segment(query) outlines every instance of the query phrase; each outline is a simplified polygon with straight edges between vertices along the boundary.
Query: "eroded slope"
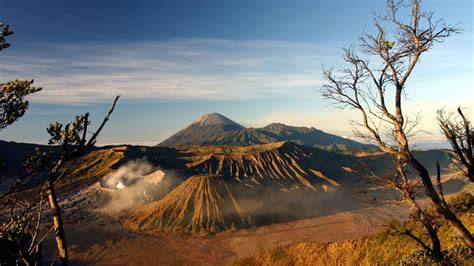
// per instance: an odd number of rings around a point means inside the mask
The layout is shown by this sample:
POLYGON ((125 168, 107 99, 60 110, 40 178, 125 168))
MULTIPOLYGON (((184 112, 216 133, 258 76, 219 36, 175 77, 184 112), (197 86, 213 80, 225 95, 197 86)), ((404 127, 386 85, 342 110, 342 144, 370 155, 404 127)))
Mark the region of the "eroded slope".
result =
POLYGON ((215 232, 248 227, 252 225, 252 221, 248 215, 239 205, 236 199, 237 190, 230 186, 218 175, 207 175, 203 174, 190 177, 174 190, 167 195, 162 199, 132 211, 125 214, 127 218, 124 224, 132 229, 199 232, 215 232))

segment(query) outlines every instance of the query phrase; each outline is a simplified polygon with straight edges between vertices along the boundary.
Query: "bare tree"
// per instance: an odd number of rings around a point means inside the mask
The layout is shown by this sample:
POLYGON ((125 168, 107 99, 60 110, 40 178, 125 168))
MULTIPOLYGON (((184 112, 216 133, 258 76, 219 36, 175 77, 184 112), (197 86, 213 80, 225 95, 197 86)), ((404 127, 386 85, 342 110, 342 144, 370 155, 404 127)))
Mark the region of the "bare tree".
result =
MULTIPOLYGON (((365 34, 361 37, 361 52, 367 57, 361 59, 353 47, 344 49, 344 60, 351 66, 338 72, 331 69, 325 69, 324 74, 327 84, 322 87, 322 95, 336 106, 343 109, 348 108, 357 110, 361 115, 361 122, 354 121, 355 131, 358 136, 368 139, 377 144, 381 151, 393 155, 397 158, 397 176, 405 176, 405 169, 412 168, 423 184, 424 192, 431 200, 437 212, 450 223, 472 252, 474 248, 474 239, 466 227, 451 210, 445 200, 441 190, 441 185, 435 187, 431 179, 427 168, 415 158, 409 145, 409 139, 416 133, 415 128, 421 118, 417 114, 412 120, 404 113, 402 104, 406 89, 407 82, 422 55, 431 49, 435 43, 440 42, 459 30, 453 26, 445 24, 442 20, 433 20, 433 12, 427 13, 420 11, 420 0, 404 1, 387 0, 387 14, 383 16, 375 16, 374 23, 377 30, 377 35, 365 34), (400 18, 401 9, 408 8, 410 16, 407 22, 400 18), (393 97, 391 104, 386 102, 389 97, 393 97), (362 133, 358 128, 364 128, 367 133, 362 133)), ((405 181, 401 179, 402 186, 405 181)))
MULTIPOLYGON (((74 122, 63 125, 57 122, 51 124, 47 129, 51 137, 49 144, 61 146, 59 157, 51 168, 47 168, 48 161, 47 154, 39 150, 25 163, 26 175, 13 185, 9 192, 4 194, 0 198, 8 197, 7 202, 12 202, 11 214, 12 218, 0 230, 0 240, 2 248, 13 244, 17 245, 13 261, 6 262, 19 263, 14 260, 17 254, 25 264, 40 264, 41 250, 41 242, 52 230, 54 233, 61 265, 67 265, 68 261, 67 248, 61 213, 55 190, 55 183, 59 181, 68 168, 67 163, 89 151, 95 145, 97 137, 108 121, 120 96, 117 96, 113 102, 112 106, 97 130, 88 139, 89 113, 75 118, 74 122), (21 210, 20 214, 13 212, 17 201, 12 197, 20 186, 33 181, 35 176, 39 176, 41 180, 40 197, 37 218, 30 219, 32 215, 31 211, 36 204, 25 200, 26 207, 21 210), (49 231, 41 237, 39 235, 41 220, 43 213, 43 202, 44 196, 46 194, 51 210, 53 225, 49 231), (36 223, 32 232, 29 232, 31 228, 31 221, 36 223)), ((15 122, 26 113, 29 103, 24 99, 28 95, 40 91, 41 88, 32 87, 33 80, 15 80, 10 82, 0 84, 0 130, 4 129, 15 122)), ((0 23, 0 50, 8 48, 10 45, 5 38, 13 33, 7 24, 0 23)))
POLYGON ((398 205, 407 204, 410 210, 410 219, 421 224, 425 230, 424 234, 428 237, 430 241, 425 241, 425 238, 420 236, 420 232, 415 232, 400 225, 396 220, 386 225, 391 233, 395 236, 401 235, 408 236, 419 244, 436 261, 444 261, 441 244, 438 234, 438 224, 436 221, 437 217, 432 211, 422 208, 415 199, 422 194, 422 184, 420 179, 410 180, 408 177, 410 169, 404 169, 399 159, 393 165, 388 165, 389 168, 393 167, 398 170, 394 173, 383 171, 375 171, 371 165, 364 166, 357 171, 364 174, 364 177, 359 179, 360 184, 356 183, 354 192, 359 202, 367 202, 372 205, 383 204, 393 204, 398 205))
POLYGON ((457 109, 458 117, 456 117, 452 114, 446 114, 445 110, 443 109, 438 110, 437 115, 437 119, 442 132, 452 147, 453 151, 457 156, 458 162, 455 163, 473 183, 474 181, 474 159, 473 155, 474 135, 474 130, 471 125, 470 121, 463 113, 460 107, 457 109))
POLYGON ((40 179, 39 201, 23 201, 27 206, 19 210, 20 214, 12 211, 13 215, 7 227, 15 223, 20 223, 18 227, 22 230, 31 228, 30 224, 24 224, 22 217, 30 217, 27 221, 36 223, 30 234, 29 244, 27 249, 22 248, 23 255, 20 256, 25 263, 35 264, 31 260, 35 258, 41 248, 41 243, 50 232, 54 232, 54 236, 56 243, 60 264, 63 265, 68 265, 68 254, 65 234, 61 212, 56 193, 55 185, 73 165, 70 162, 88 152, 93 148, 101 131, 109 120, 112 113, 120 96, 117 96, 108 112, 97 130, 88 138, 88 127, 90 123, 89 118, 89 113, 75 117, 74 121, 63 126, 60 122, 51 123, 47 130, 51 137, 48 144, 55 145, 59 145, 61 149, 58 158, 51 164, 51 155, 37 149, 35 154, 24 163, 26 171, 26 177, 17 182, 7 194, 10 198, 8 199, 15 204, 19 202, 15 197, 15 192, 23 185, 36 179, 40 179), (52 227, 46 230, 41 238, 40 231, 41 218, 43 214, 43 198, 45 195, 50 206, 52 221, 52 227), (37 217, 31 217, 37 215, 37 217))
POLYGON ((89 139, 87 139, 88 127, 90 123, 89 118, 89 113, 76 117, 73 123, 66 124, 63 129, 63 125, 57 122, 51 124, 48 129, 48 133, 52 136, 48 144, 57 144, 62 146, 62 153, 52 169, 48 174, 46 182, 46 192, 50 206, 52 215, 54 232, 61 264, 67 266, 68 260, 67 248, 60 208, 57 199, 54 185, 63 175, 66 170, 64 166, 68 162, 82 155, 93 147, 99 134, 109 119, 113 111, 120 96, 117 96, 113 102, 112 106, 104 118, 98 129, 92 135, 89 139))

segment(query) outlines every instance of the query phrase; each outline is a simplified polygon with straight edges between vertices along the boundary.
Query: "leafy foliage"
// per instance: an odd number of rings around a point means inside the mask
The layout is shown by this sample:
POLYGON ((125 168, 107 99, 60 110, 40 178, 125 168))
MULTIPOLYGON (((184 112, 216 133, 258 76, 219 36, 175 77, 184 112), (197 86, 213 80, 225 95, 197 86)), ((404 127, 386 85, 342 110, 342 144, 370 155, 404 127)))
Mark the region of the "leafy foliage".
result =
POLYGON ((454 212, 458 213, 463 212, 467 212, 474 213, 474 195, 467 193, 464 194, 456 197, 452 199, 451 200, 451 208, 452 208, 454 212))
POLYGON ((17 80, 19 79, 5 83, 0 83, 0 130, 4 129, 16 121, 25 114, 29 106, 29 102, 25 100, 25 97, 30 94, 35 93, 41 90, 43 88, 37 88, 32 86, 34 80, 17 80))
MULTIPOLYGON (((28 108, 28 101, 24 100, 25 96, 29 94, 34 93, 41 90, 41 88, 30 87, 34 80, 28 81, 15 80, 5 83, 0 83, 0 131, 2 130, 16 121, 25 113, 28 108)), ((0 51, 9 47, 11 45, 6 41, 6 37, 14 33, 9 26, 1 22, 0 23, 0 51)), ((0 178, 4 173, 5 159, 0 156, 0 178)))
POLYGON ((31 240, 31 236, 28 231, 30 225, 30 221, 26 217, 18 216, 14 216, 8 221, 3 224, 0 229, 0 265, 13 265, 18 264, 19 260, 27 253, 26 250, 28 249, 27 244, 31 240))
MULTIPOLYGON (((32 87, 33 80, 17 80, 19 79, 5 83, 0 83, 0 131, 13 123, 23 116, 28 108, 29 103, 24 98, 28 95, 40 91, 41 88, 32 87)), ((0 23, 0 51, 9 47, 10 45, 4 38, 14 33, 9 26, 1 22, 0 23)))
POLYGON ((13 32, 10 28, 9 25, 5 25, 4 23, 0 22, 0 51, 9 47, 11 45, 6 41, 6 37, 12 34, 13 34, 13 32))
MULTIPOLYGON (((474 258, 469 252, 469 249, 464 245, 460 244, 453 247, 444 252, 443 253, 443 260, 451 263, 454 265, 467 265, 469 260, 471 263, 474 258)), ((405 255, 396 263, 399 265, 437 265, 441 263, 434 261, 426 249, 416 249, 405 255)))
POLYGON ((415 249, 410 253, 402 257, 398 262, 401 265, 431 265, 435 263, 431 258, 430 254, 424 249, 415 249))
POLYGON ((56 121, 50 124, 47 130, 51 137, 49 140, 48 144, 53 145, 57 144, 61 145, 65 144, 72 145, 80 145, 81 141, 81 134, 84 130, 85 123, 90 124, 86 119, 85 115, 79 115, 75 117, 73 122, 68 124, 65 126, 59 122, 56 121))
POLYGON ((33 155, 25 161, 22 165, 22 169, 29 175, 37 175, 44 172, 44 171, 49 169, 51 166, 51 152, 47 152, 43 151, 40 147, 35 147, 35 151, 33 155))

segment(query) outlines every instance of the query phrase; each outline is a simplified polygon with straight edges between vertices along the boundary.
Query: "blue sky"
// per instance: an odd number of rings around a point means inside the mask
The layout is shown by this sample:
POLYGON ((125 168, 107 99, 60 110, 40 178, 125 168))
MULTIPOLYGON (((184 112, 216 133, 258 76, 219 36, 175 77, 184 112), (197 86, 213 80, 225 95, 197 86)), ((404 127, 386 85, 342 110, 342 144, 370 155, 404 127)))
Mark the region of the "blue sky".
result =
MULTIPOLYGON (((30 142, 45 143, 47 139, 46 128, 49 122, 56 120, 66 122, 76 114, 90 111, 95 121, 99 121, 115 95, 121 94, 122 98, 112 119, 100 138, 101 143, 138 143, 155 144, 182 128, 204 113, 219 112, 244 125, 259 127, 275 121, 292 125, 311 126, 342 135, 351 135, 348 119, 355 118, 355 114, 329 108, 318 92, 322 85, 322 66, 342 67, 341 48, 356 43, 358 36, 364 31, 371 32, 372 11, 382 12, 385 6, 384 1, 376 0, 355 1, 197 1, 106 0, 84 1, 50 1, 0 0, 0 19, 11 25, 15 32, 9 39, 12 47, 0 53, 0 82, 18 78, 34 78, 37 86, 43 87, 43 91, 29 98, 31 106, 26 115, 18 122, 0 133, 0 139, 30 142)), ((459 23, 464 32, 436 45, 417 67, 408 89, 407 113, 423 111, 422 128, 435 133, 428 138, 436 139, 438 131, 434 120, 435 110, 444 106, 450 111, 459 105, 465 106, 473 118, 473 3, 468 0, 445 1, 437 0, 425 2, 425 10, 434 10, 437 17, 442 17, 449 23, 459 23)))

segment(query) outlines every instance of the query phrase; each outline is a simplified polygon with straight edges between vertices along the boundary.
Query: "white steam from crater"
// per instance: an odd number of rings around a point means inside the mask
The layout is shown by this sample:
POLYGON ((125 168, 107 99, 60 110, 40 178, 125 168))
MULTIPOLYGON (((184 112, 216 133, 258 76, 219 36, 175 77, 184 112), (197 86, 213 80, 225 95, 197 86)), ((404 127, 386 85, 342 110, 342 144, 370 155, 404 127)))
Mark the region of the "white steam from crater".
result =
POLYGON ((157 200, 167 193, 176 184, 178 179, 172 174, 164 171, 154 166, 146 160, 142 159, 128 162, 113 172, 108 174, 102 180, 100 184, 103 189, 109 193, 110 200, 102 210, 108 213, 114 214, 140 204, 144 204, 152 201, 157 200))
POLYGON ((120 181, 119 181, 116 186, 117 189, 123 189, 127 187, 120 181))
POLYGON ((145 160, 136 160, 128 162, 115 171, 105 176, 102 183, 104 187, 111 188, 115 188, 122 189, 137 182, 142 180, 144 176, 152 172, 155 168, 150 163, 145 160))

